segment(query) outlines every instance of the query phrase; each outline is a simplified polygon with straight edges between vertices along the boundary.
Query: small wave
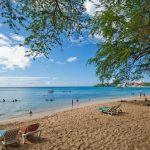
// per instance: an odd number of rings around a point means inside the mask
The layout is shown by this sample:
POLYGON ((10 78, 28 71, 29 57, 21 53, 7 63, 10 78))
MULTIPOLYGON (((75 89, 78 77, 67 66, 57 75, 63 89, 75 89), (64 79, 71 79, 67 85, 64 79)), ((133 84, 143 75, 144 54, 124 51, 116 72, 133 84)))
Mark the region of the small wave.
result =
POLYGON ((1 113, 0 116, 4 116, 5 114, 6 113, 1 113))
POLYGON ((24 111, 26 110, 20 109, 13 111, 15 112, 19 112, 24 111))

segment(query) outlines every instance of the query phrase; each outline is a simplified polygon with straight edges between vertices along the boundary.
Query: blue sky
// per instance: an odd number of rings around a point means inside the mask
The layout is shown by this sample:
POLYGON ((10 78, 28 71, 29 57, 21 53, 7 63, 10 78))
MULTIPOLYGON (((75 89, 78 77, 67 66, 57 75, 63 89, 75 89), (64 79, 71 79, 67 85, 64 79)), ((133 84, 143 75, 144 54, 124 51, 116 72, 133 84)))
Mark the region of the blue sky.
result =
POLYGON ((69 41, 67 38, 64 41, 62 48, 58 47, 53 49, 50 54, 48 59, 43 56, 39 56, 34 60, 30 57, 25 57, 25 52, 28 48, 18 46, 24 39, 25 32, 23 32, 19 35, 14 34, 9 28, 9 27, 3 24, 0 24, 0 87, 7 86, 48 86, 85 86, 97 84, 98 80, 95 74, 95 67, 92 65, 87 65, 87 60, 95 55, 97 49, 96 44, 96 37, 94 40, 88 37, 80 42, 79 43, 80 39, 75 39, 71 38, 69 41))
MULTIPOLYGON (((25 50, 29 49, 26 47, 19 47, 19 43, 23 42, 26 32, 20 31, 20 35, 16 35, 10 30, 8 26, 0 23, 0 87, 19 86, 19 87, 38 86, 84 86, 93 85, 98 83, 98 79, 95 74, 95 67, 92 65, 87 65, 87 60, 95 55, 97 50, 96 43, 97 40, 101 41, 104 39, 100 36, 95 36, 94 40, 87 36, 86 39, 82 39, 82 42, 79 42, 81 38, 75 39, 71 38, 69 41, 67 38, 64 41, 62 49, 59 47, 53 49, 48 59, 42 56, 40 56, 34 60, 30 57, 25 57, 25 50)), ((96 8, 91 2, 87 0, 85 3, 85 7, 88 14, 92 16, 95 12, 96 8)), ((97 4, 98 0, 92 0, 97 4)), ((148 81, 148 78, 145 77, 145 81, 148 81)))

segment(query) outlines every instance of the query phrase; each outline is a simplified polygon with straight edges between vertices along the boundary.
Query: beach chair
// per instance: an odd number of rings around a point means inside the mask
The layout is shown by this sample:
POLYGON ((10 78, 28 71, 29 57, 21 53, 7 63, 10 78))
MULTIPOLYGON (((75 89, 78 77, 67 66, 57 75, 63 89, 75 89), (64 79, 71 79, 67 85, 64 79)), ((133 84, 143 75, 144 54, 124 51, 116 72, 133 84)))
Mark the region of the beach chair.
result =
POLYGON ((3 138, 6 131, 7 130, 0 130, 0 139, 2 139, 3 138))
POLYGON ((3 135, 1 137, 2 149, 7 148, 7 146, 15 143, 19 143, 19 139, 18 135, 19 129, 15 128, 17 129, 4 130, 3 135))
POLYGON ((20 128, 19 134, 20 133, 22 137, 22 142, 24 145, 25 142, 25 138, 26 140, 27 136, 33 135, 37 133, 38 133, 38 137, 42 136, 41 135, 41 131, 43 130, 39 129, 39 124, 37 123, 33 124, 32 124, 26 127, 24 127, 20 128))
POLYGON ((103 113, 109 114, 112 115, 116 115, 123 112, 122 111, 120 108, 121 104, 118 104, 120 105, 109 107, 101 107, 97 109, 99 110, 103 113))

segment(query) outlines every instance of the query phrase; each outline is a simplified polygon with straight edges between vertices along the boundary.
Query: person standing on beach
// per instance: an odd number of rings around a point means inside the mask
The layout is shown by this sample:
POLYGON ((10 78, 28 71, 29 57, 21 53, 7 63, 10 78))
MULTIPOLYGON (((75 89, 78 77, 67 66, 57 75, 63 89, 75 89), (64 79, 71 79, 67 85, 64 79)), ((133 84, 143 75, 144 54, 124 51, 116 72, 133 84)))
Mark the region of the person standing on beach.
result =
POLYGON ((141 99, 141 95, 142 95, 140 91, 140 97, 141 99))
POLYGON ((72 109, 73 107, 73 98, 72 100, 72 109))

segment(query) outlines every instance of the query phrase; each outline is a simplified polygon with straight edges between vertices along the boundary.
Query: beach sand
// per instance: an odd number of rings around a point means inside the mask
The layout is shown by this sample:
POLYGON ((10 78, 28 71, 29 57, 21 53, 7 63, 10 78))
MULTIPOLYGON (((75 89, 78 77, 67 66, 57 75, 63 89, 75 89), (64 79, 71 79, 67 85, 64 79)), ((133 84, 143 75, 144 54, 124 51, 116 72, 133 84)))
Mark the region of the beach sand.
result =
POLYGON ((144 101, 144 98, 139 98, 135 97, 137 98, 132 98, 132 101, 122 102, 119 101, 102 103, 103 102, 98 102, 82 107, 55 113, 49 116, 46 116, 42 118, 30 120, 20 121, 16 121, 12 123, 1 124, 0 129, 7 129, 11 128, 24 126, 30 124, 34 122, 39 122, 42 129, 42 134, 40 139, 35 137, 28 139, 24 145, 16 146, 18 145, 12 146, 11 145, 10 149, 29 150, 150 150, 150 106, 145 105, 150 101, 150 97, 147 97, 149 101, 147 102, 144 101), (122 114, 114 116, 106 115, 108 114, 103 114, 96 109, 100 106, 111 106, 116 105, 121 103, 121 108, 123 112, 122 114), (138 101, 133 101, 135 99, 138 101))

